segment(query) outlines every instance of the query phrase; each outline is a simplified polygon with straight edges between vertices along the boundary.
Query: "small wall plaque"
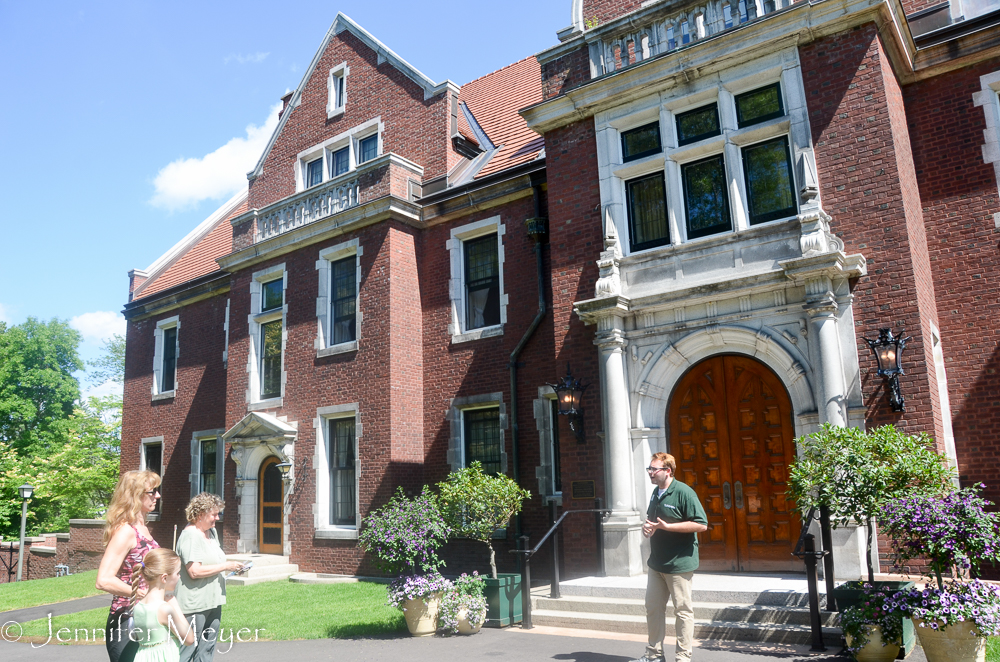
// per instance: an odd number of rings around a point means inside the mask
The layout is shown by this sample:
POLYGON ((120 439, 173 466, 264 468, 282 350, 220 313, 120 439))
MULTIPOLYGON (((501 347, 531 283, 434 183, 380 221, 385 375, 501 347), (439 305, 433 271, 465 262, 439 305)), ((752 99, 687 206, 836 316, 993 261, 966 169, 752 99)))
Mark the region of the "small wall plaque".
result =
POLYGON ((572 499, 576 500, 591 499, 596 498, 596 492, 595 481, 591 480, 584 481, 571 481, 571 489, 572 499))

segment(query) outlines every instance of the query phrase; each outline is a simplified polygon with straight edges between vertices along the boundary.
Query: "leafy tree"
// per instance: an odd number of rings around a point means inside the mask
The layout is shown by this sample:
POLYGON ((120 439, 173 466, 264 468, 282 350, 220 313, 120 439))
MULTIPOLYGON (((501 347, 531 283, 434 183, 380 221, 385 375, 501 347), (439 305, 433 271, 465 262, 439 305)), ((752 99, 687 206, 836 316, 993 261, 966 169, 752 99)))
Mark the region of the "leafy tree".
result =
POLYGON ((79 384, 72 373, 84 368, 77 351, 81 336, 65 322, 55 319, 45 323, 30 317, 23 324, 9 327, 0 322, 0 444, 13 448, 21 455, 40 452, 51 446, 59 435, 58 423, 70 417, 80 396, 79 384))
POLYGON ((111 338, 105 341, 102 348, 103 352, 102 356, 97 359, 86 362, 93 369, 88 372, 90 382, 94 385, 100 385, 110 381, 119 385, 124 385, 125 351, 125 337, 119 334, 114 334, 111 338))
POLYGON ((826 506, 830 508, 832 527, 845 526, 853 521, 867 526, 867 561, 869 582, 875 581, 871 556, 875 520, 891 500, 919 494, 942 494, 951 490, 953 474, 945 458, 934 450, 933 441, 925 432, 915 436, 905 434, 892 426, 884 426, 867 431, 824 424, 819 432, 796 439, 800 454, 790 468, 789 482, 792 494, 802 510, 826 506))
POLYGON ((506 526, 512 516, 520 512, 524 500, 531 497, 530 492, 519 487, 516 482, 504 475, 488 475, 483 472, 481 463, 475 460, 470 466, 451 473, 447 480, 438 484, 439 494, 438 503, 446 523, 452 530, 453 536, 469 538, 484 543, 489 547, 492 578, 497 579, 497 572, 492 537, 495 531, 506 526))

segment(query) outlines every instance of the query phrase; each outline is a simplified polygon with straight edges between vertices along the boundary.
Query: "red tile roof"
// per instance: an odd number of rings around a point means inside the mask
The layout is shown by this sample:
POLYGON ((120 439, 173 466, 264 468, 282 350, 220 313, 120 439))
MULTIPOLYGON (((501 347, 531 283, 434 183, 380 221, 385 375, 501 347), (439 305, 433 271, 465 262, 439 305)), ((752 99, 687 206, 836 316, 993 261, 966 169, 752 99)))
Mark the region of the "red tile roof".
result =
POLYGON ((232 243, 233 229, 231 219, 246 212, 249 204, 245 200, 224 218, 219 220, 215 226, 162 273, 146 284, 136 297, 137 300, 146 297, 219 270, 216 259, 232 252, 232 243))
POLYGON ((463 85, 458 100, 465 102, 482 129, 493 143, 502 147, 475 177, 480 178, 533 160, 544 147, 544 140, 528 127, 525 121, 518 113, 520 109, 542 101, 540 65, 534 55, 463 85))

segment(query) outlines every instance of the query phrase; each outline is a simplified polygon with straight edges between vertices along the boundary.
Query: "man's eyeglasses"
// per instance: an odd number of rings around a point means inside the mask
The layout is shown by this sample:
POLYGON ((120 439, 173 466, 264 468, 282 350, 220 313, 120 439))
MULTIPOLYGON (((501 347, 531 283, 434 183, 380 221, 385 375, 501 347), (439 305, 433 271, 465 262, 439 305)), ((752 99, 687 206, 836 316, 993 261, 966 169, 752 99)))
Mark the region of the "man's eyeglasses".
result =
POLYGON ((665 467, 654 467, 650 466, 646 468, 647 473, 652 474, 654 474, 667 468, 665 467))

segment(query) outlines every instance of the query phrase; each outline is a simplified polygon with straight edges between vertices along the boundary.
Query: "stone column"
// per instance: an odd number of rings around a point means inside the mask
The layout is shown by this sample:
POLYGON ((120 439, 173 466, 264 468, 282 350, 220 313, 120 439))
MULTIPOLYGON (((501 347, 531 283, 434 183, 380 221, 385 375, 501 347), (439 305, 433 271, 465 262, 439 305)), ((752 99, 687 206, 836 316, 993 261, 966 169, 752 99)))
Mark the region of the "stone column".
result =
POLYGON ((602 379, 601 389, 605 414, 605 440, 608 471, 607 499, 612 512, 604 527, 604 556, 606 573, 610 576, 630 576, 643 573, 640 551, 642 521, 636 509, 632 479, 633 456, 631 443, 629 393, 625 370, 624 352, 627 342, 623 334, 623 319, 616 315, 607 315, 598 319, 598 333, 595 342, 599 347, 602 379))
POLYGON ((847 426, 846 405, 846 387, 837 322, 839 309, 830 279, 826 275, 806 280, 806 309, 809 316, 813 337, 818 340, 819 357, 821 422, 827 422, 839 426, 847 426))

